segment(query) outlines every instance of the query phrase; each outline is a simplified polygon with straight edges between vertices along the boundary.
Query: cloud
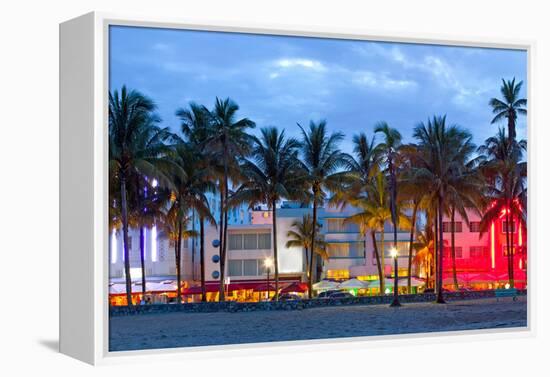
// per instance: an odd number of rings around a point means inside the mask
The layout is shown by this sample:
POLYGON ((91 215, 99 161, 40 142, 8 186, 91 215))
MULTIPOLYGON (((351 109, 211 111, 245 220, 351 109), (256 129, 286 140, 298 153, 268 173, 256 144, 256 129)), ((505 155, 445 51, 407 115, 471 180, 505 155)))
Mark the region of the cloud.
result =
POLYGON ((372 88, 381 88, 387 90, 391 90, 412 89, 417 87, 417 83, 412 80, 400 79, 392 78, 389 74, 384 72, 380 73, 375 73, 371 71, 359 71, 354 73, 352 78, 352 82, 360 86, 372 88))
POLYGON ((325 71, 326 69, 324 65, 320 61, 301 58, 285 59, 280 59, 275 62, 275 66, 282 68, 301 68, 310 69, 316 71, 325 71))

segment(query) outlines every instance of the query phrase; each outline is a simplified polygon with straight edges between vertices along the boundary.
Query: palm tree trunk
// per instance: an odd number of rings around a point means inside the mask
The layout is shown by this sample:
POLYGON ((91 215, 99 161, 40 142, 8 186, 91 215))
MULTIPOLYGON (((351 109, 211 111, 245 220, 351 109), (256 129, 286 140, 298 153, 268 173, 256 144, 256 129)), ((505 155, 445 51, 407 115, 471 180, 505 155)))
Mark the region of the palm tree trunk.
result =
POLYGON ((127 305, 132 307, 132 284, 130 272, 130 258, 128 244, 129 244, 128 229, 128 220, 127 203, 126 180, 125 176, 123 172, 121 172, 121 211, 123 234, 123 242, 124 264, 125 273, 126 293, 127 305))
POLYGON ((223 257, 223 245, 224 223, 224 216, 223 212, 224 204, 224 199, 223 184, 220 179, 219 185, 220 189, 220 204, 219 208, 220 212, 219 223, 219 241, 220 273, 220 287, 218 299, 220 301, 224 301, 224 290, 223 283, 225 275, 224 273, 225 269, 225 260, 223 257))
POLYGON ((371 230, 371 236, 373 244, 374 252, 375 255, 378 272, 379 277, 380 285, 379 295, 383 295, 384 290, 384 275, 383 270, 381 265, 380 256, 376 240, 375 230, 371 230))
POLYGON ((313 209, 312 228, 311 251, 310 255, 309 268, 308 294, 308 298, 309 296, 310 300, 313 296, 313 291, 312 287, 313 283, 313 258, 315 247, 316 232, 317 216, 317 192, 315 188, 313 190, 313 209))
POLYGON ((380 257, 382 273, 382 277, 380 281, 380 290, 381 294, 385 294, 385 230, 383 225, 380 237, 380 241, 381 243, 382 249, 380 253, 380 257))
POLYGON ((307 247, 304 247, 305 256, 306 266, 305 264, 306 277, 306 281, 309 282, 309 252, 307 247))
POLYGON ((509 142, 511 143, 515 140, 516 136, 515 125, 515 112, 512 110, 511 110, 508 115, 508 130, 509 142))
POLYGON ((205 234, 204 219, 201 215, 199 222, 200 222, 200 268, 201 290, 201 301, 204 302, 206 301, 205 275, 205 234))
POLYGON ((438 196, 438 218, 439 244, 438 267, 439 272, 438 279, 438 285, 437 298, 436 303, 445 303, 443 296, 443 235, 443 195, 440 193, 438 196))
POLYGON ((140 254, 141 270, 142 274, 141 278, 142 282, 142 300, 146 299, 145 298, 146 290, 145 264, 145 236, 144 231, 145 231, 143 226, 141 226, 140 229, 140 254))
POLYGON ((407 291, 410 295, 412 292, 412 284, 411 280, 412 270, 413 248, 413 245, 415 229, 416 220, 418 207, 418 202, 415 202, 413 210, 411 227, 410 234, 409 244, 408 265, 408 274, 407 287, 407 291))
POLYGON ((181 221, 178 221, 177 241, 175 245, 176 249, 176 266, 177 288, 177 304, 181 304, 181 250, 182 230, 182 226, 181 221))
POLYGON ((457 292, 458 290, 458 284, 456 266, 456 260, 455 239, 455 207, 453 206, 451 210, 451 252, 453 273, 453 277, 454 287, 457 292))
POLYGON ((271 204, 272 209, 273 213, 273 248, 274 256, 275 278, 275 300, 278 301, 279 297, 279 276, 278 259, 277 236, 277 222, 276 203, 274 199, 271 204))

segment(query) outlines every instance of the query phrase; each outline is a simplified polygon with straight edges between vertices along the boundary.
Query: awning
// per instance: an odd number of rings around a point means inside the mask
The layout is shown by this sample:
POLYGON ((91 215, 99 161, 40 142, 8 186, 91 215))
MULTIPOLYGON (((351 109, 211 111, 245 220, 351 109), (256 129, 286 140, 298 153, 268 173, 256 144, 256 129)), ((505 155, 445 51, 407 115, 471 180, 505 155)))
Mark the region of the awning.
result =
POLYGON ((272 291, 274 292, 276 290, 274 285, 272 284, 263 283, 256 285, 253 289, 254 292, 261 292, 272 291))
POLYGON ((305 283, 300 283, 294 282, 281 290, 280 293, 290 293, 295 292, 300 293, 304 293, 308 291, 308 285, 305 283))
POLYGON ((354 278, 345 281, 339 284, 338 283, 338 288, 341 289, 365 289, 369 286, 368 282, 359 280, 359 279, 354 278))
POLYGON ((336 282, 328 280, 323 280, 319 282, 314 284, 313 284, 312 288, 315 290, 326 290, 337 289, 338 285, 336 282))

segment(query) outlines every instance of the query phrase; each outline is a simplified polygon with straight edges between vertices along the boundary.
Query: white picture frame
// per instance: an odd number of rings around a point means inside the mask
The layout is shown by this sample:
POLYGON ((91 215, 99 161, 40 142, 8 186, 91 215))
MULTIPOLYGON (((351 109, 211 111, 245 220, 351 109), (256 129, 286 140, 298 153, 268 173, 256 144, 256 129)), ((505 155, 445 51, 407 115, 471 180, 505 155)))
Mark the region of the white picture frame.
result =
MULTIPOLYGON (((322 37, 365 40, 516 49, 527 50, 528 68, 528 97, 532 98, 534 40, 493 39, 452 36, 427 35, 413 32, 404 34, 337 28, 320 28, 280 25, 222 23, 210 24, 189 20, 144 17, 93 12, 60 24, 60 352, 91 364, 103 364, 147 357, 163 358, 201 357, 260 354, 275 350, 280 353, 291 352, 297 348, 304 350, 324 348, 338 349, 353 346, 368 347, 385 344, 393 345, 399 342, 432 342, 480 339, 484 338, 505 339, 511 336, 533 336, 535 332, 533 301, 536 277, 536 250, 529 250, 528 329, 477 330, 464 332, 421 334, 284 342, 266 344, 240 345, 116 352, 108 352, 108 234, 107 217, 108 143, 107 126, 109 25, 120 25, 266 34, 322 37)), ((527 120, 529 141, 533 138, 532 115, 527 120)), ((533 217, 532 194, 529 198, 529 219, 533 217)), ((529 142, 529 159, 534 155, 534 143, 529 142)), ((529 188, 535 187, 534 178, 529 174, 529 188)), ((533 101, 528 101, 529 114, 533 114, 533 101)))

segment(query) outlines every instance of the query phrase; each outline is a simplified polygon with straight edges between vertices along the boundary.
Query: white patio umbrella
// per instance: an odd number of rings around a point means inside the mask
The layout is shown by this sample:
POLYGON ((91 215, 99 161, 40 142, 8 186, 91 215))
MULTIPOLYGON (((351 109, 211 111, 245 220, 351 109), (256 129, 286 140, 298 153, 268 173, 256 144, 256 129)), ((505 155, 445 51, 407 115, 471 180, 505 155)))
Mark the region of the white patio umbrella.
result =
POLYGON ((338 283, 331 281, 327 280, 323 280, 319 282, 314 284, 313 284, 312 288, 315 290, 326 290, 337 289, 338 287, 338 283))
POLYGON ((109 289, 109 294, 124 294, 126 293, 126 289, 125 284, 110 284, 109 289))
POLYGON ((340 289, 364 289, 369 287, 369 284, 356 278, 355 278, 344 281, 336 286, 340 289))

